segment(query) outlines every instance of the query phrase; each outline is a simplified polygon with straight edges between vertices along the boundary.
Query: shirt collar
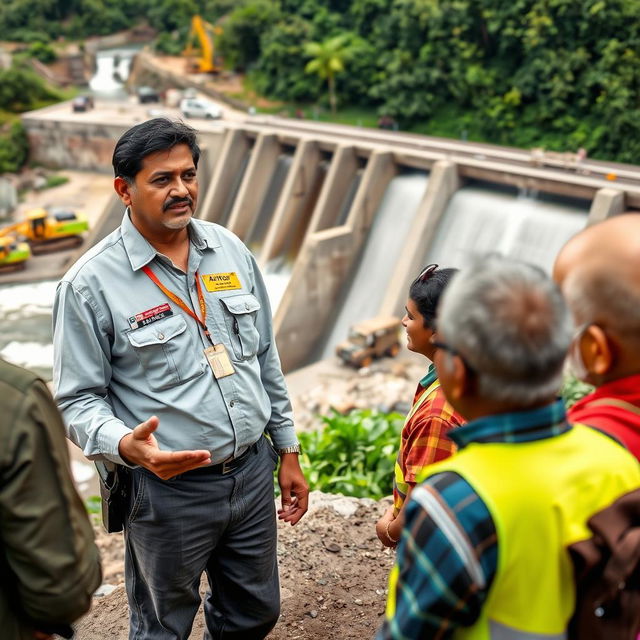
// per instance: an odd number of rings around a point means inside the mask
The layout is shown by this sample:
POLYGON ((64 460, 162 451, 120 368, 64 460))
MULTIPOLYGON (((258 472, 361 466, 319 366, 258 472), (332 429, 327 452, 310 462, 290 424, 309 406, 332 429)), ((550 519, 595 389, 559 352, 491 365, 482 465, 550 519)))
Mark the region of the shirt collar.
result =
POLYGON ((571 425, 566 420, 565 409, 562 400, 558 400, 536 409, 486 416, 470 422, 447 433, 460 449, 472 443, 521 443, 539 440, 559 435, 571 429, 571 425))
POLYGON ((428 369, 427 374, 420 380, 419 384, 424 388, 429 387, 437 378, 437 373, 434 364, 431 364, 428 369))
POLYGON ((626 377, 604 383, 587 396, 588 402, 592 401, 597 398, 608 397, 624 399, 636 403, 640 397, 640 374, 634 374, 626 377))
MULTIPOLYGON (((159 254, 156 250, 138 230, 132 222, 126 208, 121 225, 121 232, 124 246, 131 264, 132 270, 137 271, 152 261, 159 254)), ((208 250, 214 250, 221 246, 217 232, 214 227, 207 227, 206 232, 198 220, 193 219, 188 227, 190 240, 194 247, 201 251, 208 250)))

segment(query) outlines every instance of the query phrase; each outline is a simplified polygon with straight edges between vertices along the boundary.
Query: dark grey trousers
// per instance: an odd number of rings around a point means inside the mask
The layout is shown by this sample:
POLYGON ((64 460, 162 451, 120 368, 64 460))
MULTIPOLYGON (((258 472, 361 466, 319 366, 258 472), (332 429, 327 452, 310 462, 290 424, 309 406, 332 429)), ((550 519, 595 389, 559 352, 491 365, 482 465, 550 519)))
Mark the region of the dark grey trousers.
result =
POLYGON ((130 640, 187 640, 200 603, 199 586, 202 573, 206 572, 210 587, 204 602, 206 627, 205 640, 262 640, 278 620, 280 603, 276 550, 277 537, 273 485, 273 474, 278 457, 266 438, 262 437, 256 450, 241 467, 225 475, 196 471, 164 481, 144 469, 134 471, 130 514, 125 529, 125 579, 130 609, 130 640))

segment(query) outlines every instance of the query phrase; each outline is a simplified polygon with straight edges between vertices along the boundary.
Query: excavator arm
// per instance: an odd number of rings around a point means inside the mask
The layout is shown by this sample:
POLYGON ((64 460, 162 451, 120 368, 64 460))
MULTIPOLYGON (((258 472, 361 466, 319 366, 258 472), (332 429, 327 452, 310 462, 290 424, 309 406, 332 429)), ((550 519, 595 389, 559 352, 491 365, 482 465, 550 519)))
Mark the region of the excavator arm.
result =
POLYGON ((0 237, 4 237, 12 234, 16 234, 27 235, 24 233, 25 229, 25 222, 23 221, 0 228, 0 237))
POLYGON ((198 59, 198 71, 205 73, 219 71, 214 59, 215 54, 213 36, 219 29, 203 20, 200 15, 194 15, 192 18, 190 31, 187 46, 182 53, 187 56, 192 56, 195 50, 192 44, 194 39, 198 39, 200 56, 198 59))

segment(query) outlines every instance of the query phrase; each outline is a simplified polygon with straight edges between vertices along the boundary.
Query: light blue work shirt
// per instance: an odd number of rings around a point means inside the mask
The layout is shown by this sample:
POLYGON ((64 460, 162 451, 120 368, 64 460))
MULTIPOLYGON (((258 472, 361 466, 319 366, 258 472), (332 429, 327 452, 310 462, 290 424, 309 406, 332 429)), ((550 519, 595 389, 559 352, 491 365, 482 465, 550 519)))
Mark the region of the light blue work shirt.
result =
POLYGON ((120 439, 140 423, 155 415, 161 420, 155 436, 162 450, 210 450, 213 464, 237 455, 267 432, 277 449, 297 444, 289 400, 273 334, 267 290, 252 254, 238 238, 219 225, 194 219, 189 224, 190 250, 186 274, 157 252, 136 229, 126 212, 121 226, 82 256, 59 282, 54 305, 54 382, 56 399, 64 417, 69 436, 91 460, 103 458, 123 464, 117 450, 120 439), (201 279, 206 306, 206 323, 215 343, 224 343, 236 373, 216 380, 203 351, 210 345, 199 323, 171 301, 141 269, 148 264, 163 285, 200 315, 195 276, 223 276, 209 280, 226 280, 226 274, 235 273, 240 284, 230 278, 216 291, 208 291, 201 279))

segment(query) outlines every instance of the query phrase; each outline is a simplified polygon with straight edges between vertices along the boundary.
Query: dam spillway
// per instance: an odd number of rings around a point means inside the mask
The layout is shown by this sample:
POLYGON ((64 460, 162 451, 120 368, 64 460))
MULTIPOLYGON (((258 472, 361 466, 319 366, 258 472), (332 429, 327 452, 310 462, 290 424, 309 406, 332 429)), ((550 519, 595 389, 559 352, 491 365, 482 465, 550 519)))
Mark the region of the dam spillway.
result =
MULTIPOLYGON (((343 338, 350 323, 378 314, 402 314, 409 282, 424 264, 435 261, 444 266, 463 266, 469 256, 491 250, 521 256, 549 270, 559 246, 585 225, 629 209, 640 209, 640 170, 636 167, 589 161, 578 168, 534 164, 528 151, 438 139, 423 136, 268 117, 247 117, 239 120, 208 123, 191 121, 199 130, 203 152, 199 168, 200 198, 198 217, 225 225, 246 242, 260 262, 271 292, 275 332, 285 370, 292 370, 333 351, 334 343, 343 338), (605 178, 614 170, 619 178, 614 183, 605 178)), ((83 119, 57 118, 50 112, 26 114, 24 120, 36 160, 54 166, 108 170, 113 143, 131 123, 131 113, 118 113, 105 121, 97 110, 83 119)), ((99 240, 121 222, 122 206, 114 198, 89 242, 99 240)))

